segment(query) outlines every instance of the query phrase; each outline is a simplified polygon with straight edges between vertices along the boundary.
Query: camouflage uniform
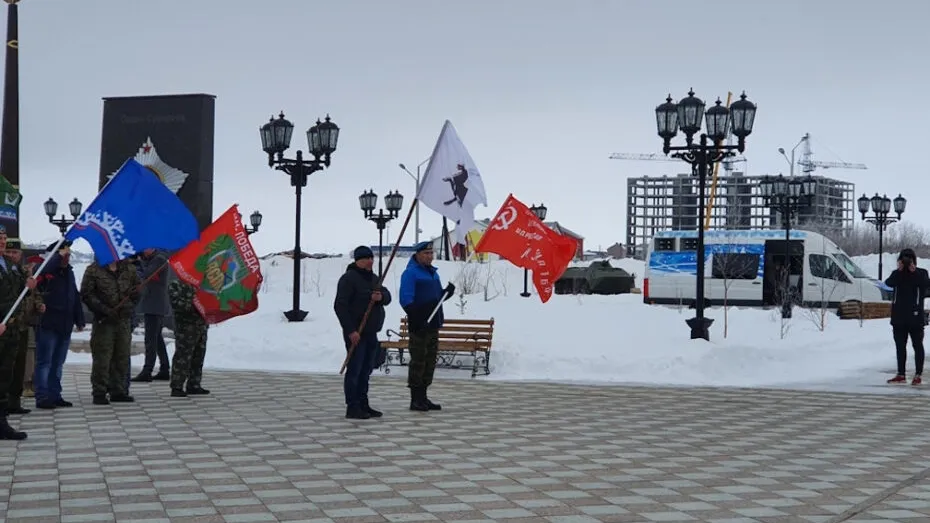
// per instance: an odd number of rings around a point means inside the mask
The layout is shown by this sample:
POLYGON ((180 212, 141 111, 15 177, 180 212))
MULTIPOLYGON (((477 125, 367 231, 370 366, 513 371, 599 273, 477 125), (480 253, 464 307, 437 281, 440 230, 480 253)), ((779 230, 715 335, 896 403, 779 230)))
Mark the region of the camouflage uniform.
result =
POLYGON ((80 291, 81 298, 93 314, 93 320, 90 342, 92 357, 91 386, 95 404, 105 404, 111 401, 133 401, 127 390, 131 341, 131 320, 141 295, 140 290, 141 281, 135 268, 129 261, 119 261, 114 271, 95 263, 86 268, 82 281, 80 291))
POLYGON ((175 347, 172 361, 170 382, 172 396, 181 397, 191 394, 206 394, 210 392, 200 386, 207 342, 208 325, 193 303, 198 289, 175 278, 169 285, 169 297, 174 317, 175 347))
MULTIPOLYGON (((0 337, 0 439, 11 439, 18 440, 27 438, 25 433, 16 431, 9 426, 6 420, 8 413, 16 407, 19 398, 13 399, 10 394, 13 388, 14 368, 18 351, 19 332, 15 320, 15 313, 8 322, 6 331, 0 337)), ((21 275, 14 272, 14 264, 4 256, 5 268, 0 269, 0 314, 6 315, 24 288, 25 280, 21 275)))
MULTIPOLYGON (((15 343, 16 351, 13 368, 12 381, 9 389, 8 410, 12 413, 28 413, 30 409, 23 409, 21 403, 24 386, 27 352, 28 354, 29 334, 39 314, 39 308, 42 304, 41 294, 35 291, 29 291, 9 321, 8 326, 15 343)), ((21 291, 25 286, 27 278, 26 272, 21 265, 15 264, 8 258, 6 259, 7 266, 12 268, 11 277, 16 278, 16 286, 21 291)))

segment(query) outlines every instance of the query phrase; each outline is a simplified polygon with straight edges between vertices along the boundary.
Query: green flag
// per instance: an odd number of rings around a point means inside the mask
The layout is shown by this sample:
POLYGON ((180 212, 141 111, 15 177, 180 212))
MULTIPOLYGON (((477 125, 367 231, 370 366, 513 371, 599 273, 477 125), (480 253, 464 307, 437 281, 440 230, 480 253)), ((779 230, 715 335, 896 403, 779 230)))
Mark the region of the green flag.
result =
POLYGON ((2 195, 2 200, 0 200, 0 205, 11 206, 17 209, 22 199, 22 196, 18 189, 11 184, 6 178, 0 175, 0 195, 2 195))

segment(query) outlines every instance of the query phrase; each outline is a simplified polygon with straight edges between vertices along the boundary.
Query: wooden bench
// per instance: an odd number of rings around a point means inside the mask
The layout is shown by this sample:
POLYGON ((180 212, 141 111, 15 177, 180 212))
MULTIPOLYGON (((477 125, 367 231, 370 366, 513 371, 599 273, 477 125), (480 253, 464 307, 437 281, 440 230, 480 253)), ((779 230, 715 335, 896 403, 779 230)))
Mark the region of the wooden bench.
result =
MULTIPOLYGON (((490 375, 489 362, 493 335, 494 319, 445 319, 443 327, 439 330, 437 368, 463 369, 472 368, 472 378, 477 376, 480 369, 484 375, 490 375), (471 366, 464 358, 471 357, 471 366)), ((386 374, 390 374, 390 366, 406 366, 409 362, 409 335, 407 317, 402 317, 398 331, 389 328, 386 332, 388 339, 380 342, 382 347, 387 352, 382 371, 386 374)))
POLYGON ((839 307, 838 314, 841 319, 864 319, 862 320, 891 318, 891 302, 868 302, 864 303, 854 300, 850 300, 841 303, 839 307))

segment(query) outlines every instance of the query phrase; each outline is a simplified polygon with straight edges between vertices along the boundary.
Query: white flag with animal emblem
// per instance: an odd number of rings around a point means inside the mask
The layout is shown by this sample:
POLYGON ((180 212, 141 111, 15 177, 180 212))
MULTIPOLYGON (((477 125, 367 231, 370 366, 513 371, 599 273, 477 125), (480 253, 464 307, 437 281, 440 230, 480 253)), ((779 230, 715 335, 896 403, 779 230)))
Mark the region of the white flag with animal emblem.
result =
POLYGON ((420 186, 418 198, 420 202, 455 223, 455 242, 465 245, 468 232, 474 227, 474 210, 480 203, 487 207, 487 197, 481 175, 470 155, 458 136, 451 122, 446 120, 436 144, 420 186))

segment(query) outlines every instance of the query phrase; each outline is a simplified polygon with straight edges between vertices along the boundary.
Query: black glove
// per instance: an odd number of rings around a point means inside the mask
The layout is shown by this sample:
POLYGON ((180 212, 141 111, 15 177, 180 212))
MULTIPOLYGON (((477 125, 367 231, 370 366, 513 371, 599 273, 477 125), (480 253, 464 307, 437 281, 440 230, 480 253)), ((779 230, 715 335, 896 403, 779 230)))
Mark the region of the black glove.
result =
POLYGON ((451 282, 449 283, 448 283, 444 291, 447 296, 453 296, 456 289, 456 288, 451 282))

